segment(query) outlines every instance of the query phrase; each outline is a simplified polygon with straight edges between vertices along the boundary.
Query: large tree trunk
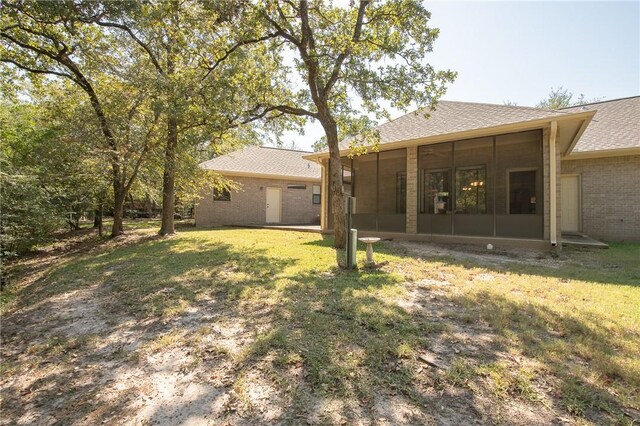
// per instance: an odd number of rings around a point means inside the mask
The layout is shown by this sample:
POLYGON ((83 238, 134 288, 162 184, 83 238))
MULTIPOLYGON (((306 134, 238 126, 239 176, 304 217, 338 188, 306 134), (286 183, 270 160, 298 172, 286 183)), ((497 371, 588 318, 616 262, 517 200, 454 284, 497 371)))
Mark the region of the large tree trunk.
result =
POLYGON ((123 216, 124 208, 127 192, 120 175, 120 169, 117 162, 112 165, 113 173, 114 206, 113 223, 111 234, 112 239, 124 233, 123 226, 123 216))
MULTIPOLYGON (((170 93, 168 105, 167 118, 167 138, 165 150, 165 158, 163 178, 163 197, 160 235, 169 235, 175 233, 174 221, 175 199, 175 172, 176 152, 178 141, 178 120, 176 108, 176 100, 174 91, 172 86, 166 87, 170 93)), ((174 58, 173 41, 170 37, 166 44, 167 58, 166 76, 171 76, 174 72, 174 58)), ((173 15, 173 21, 177 17, 173 15)), ((169 80, 167 84, 172 84, 169 80)))
POLYGON ((101 218, 99 214, 99 209, 94 209, 94 221, 93 228, 99 228, 99 227, 101 223, 101 218))
POLYGON ((329 166, 329 189, 331 196, 331 207, 333 218, 335 242, 334 240, 334 247, 340 249, 346 247, 346 221, 344 208, 345 206, 342 179, 342 164, 341 164, 338 134, 336 122, 328 113, 320 114, 320 120, 325 132, 330 153, 329 166))
POLYGON ((177 128, 177 119, 172 112, 168 118, 167 129, 167 142, 165 152, 165 158, 163 178, 163 194, 162 213, 160 235, 167 235, 175 233, 174 220, 175 184, 175 172, 176 150, 178 141, 177 128))
POLYGON ((123 190, 121 189, 115 193, 115 198, 114 209, 113 224, 112 228, 111 237, 116 237, 124 233, 123 228, 123 215, 125 199, 126 198, 123 190))
MULTIPOLYGON (((104 207, 102 202, 100 202, 98 210, 97 209, 96 214, 98 233, 101 238, 103 235, 103 211, 104 207)), ((95 220, 94 223, 95 225, 95 220)))

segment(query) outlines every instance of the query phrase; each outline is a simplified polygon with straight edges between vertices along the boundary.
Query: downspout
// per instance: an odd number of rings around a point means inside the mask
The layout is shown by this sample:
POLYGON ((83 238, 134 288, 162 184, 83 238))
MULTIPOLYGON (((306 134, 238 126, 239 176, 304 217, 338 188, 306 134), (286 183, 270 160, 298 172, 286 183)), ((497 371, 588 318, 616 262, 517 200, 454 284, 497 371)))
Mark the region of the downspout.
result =
POLYGON ((551 124, 549 144, 550 158, 550 163, 549 167, 550 173, 550 240, 553 247, 557 246, 557 180, 556 147, 557 125, 557 121, 552 121, 551 124))

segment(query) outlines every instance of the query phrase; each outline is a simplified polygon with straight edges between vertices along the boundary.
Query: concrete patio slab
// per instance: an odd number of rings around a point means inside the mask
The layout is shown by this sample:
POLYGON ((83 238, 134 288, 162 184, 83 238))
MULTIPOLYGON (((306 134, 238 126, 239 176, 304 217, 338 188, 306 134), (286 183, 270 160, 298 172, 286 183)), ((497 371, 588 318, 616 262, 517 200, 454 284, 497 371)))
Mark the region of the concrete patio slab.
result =
POLYGON ((563 232, 562 237, 562 245, 570 245, 584 247, 604 248, 608 248, 607 244, 592 238, 584 234, 576 233, 564 234, 563 232))

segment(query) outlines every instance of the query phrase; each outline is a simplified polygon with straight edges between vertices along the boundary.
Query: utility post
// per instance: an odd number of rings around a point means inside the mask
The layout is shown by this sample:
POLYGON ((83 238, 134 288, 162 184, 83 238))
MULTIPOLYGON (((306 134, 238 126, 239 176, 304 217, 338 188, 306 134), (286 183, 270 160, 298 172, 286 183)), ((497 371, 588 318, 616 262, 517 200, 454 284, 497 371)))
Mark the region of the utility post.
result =
POLYGON ((357 230, 352 228, 352 215, 354 200, 354 198, 350 196, 345 197, 346 205, 345 212, 346 210, 346 222, 347 228, 346 239, 347 237, 346 246, 346 268, 350 270, 353 269, 356 263, 357 243, 357 230))

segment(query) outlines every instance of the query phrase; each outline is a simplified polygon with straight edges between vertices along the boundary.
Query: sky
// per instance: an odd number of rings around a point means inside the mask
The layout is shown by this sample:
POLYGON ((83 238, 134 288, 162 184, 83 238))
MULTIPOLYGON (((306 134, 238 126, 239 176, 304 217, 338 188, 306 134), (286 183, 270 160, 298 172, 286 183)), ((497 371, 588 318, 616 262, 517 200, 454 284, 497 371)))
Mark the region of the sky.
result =
MULTIPOLYGON (((560 2, 425 1, 426 8, 432 13, 431 26, 441 29, 430 56, 424 59, 438 69, 450 69, 458 72, 458 78, 448 88, 444 100, 494 103, 501 104, 507 100, 525 106, 533 106, 548 95, 552 88, 564 87, 576 95, 584 94, 587 99, 599 98, 605 100, 640 95, 640 0, 623 2, 586 2, 582 1, 560 2)), ((321 127, 316 123, 307 125, 304 136, 289 132, 284 136, 285 146, 295 142, 297 149, 310 150, 313 143, 324 134, 321 127)), ((392 115, 399 116, 401 111, 392 115)))

